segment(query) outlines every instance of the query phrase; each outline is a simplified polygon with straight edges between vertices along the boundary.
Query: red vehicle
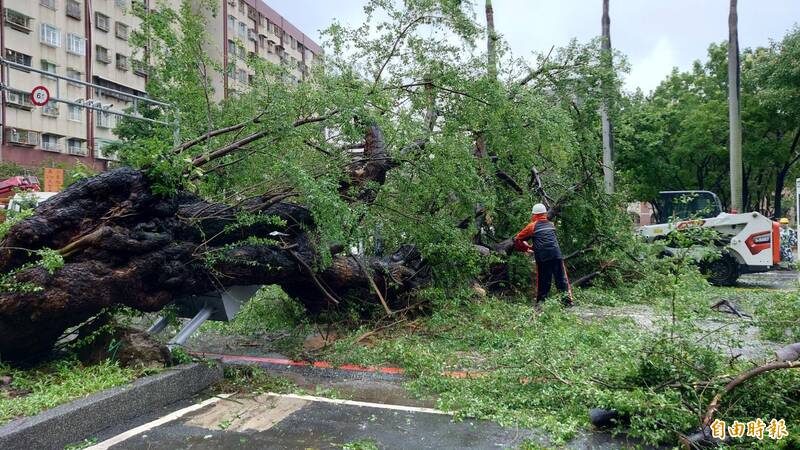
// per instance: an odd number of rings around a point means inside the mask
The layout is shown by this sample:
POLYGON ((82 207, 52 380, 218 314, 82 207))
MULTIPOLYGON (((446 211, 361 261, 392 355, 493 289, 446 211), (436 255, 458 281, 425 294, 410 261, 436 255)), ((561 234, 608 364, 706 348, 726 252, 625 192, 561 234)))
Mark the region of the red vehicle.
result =
POLYGON ((0 182, 0 204, 7 205, 10 198, 18 191, 31 191, 38 192, 41 190, 38 178, 34 176, 15 176, 0 182))

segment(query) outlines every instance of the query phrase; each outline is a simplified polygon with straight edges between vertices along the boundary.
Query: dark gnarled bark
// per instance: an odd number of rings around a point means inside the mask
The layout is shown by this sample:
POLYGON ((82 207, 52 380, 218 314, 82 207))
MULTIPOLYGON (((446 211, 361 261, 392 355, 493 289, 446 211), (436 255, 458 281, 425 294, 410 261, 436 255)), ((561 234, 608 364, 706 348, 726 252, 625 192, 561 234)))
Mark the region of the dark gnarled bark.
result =
POLYGON ((19 270, 16 279, 41 287, 37 292, 0 292, 0 358, 7 360, 27 359, 48 351, 65 330, 86 320, 110 305, 121 304, 143 311, 157 311, 182 295, 205 293, 225 286, 257 284, 278 284, 313 312, 355 298, 377 303, 376 286, 390 303, 397 304, 401 294, 426 282, 431 274, 414 246, 405 246, 388 257, 357 261, 351 256, 335 256, 332 264, 320 271, 320 255, 307 232, 315 228, 311 213, 304 206, 280 201, 281 197, 257 197, 235 207, 207 202, 195 195, 183 192, 167 197, 153 195, 150 182, 143 172, 127 168, 121 168, 78 182, 40 206, 35 215, 13 226, 3 241, 0 251, 0 272, 16 271, 36 258, 28 251, 46 248, 58 249, 65 258, 65 267, 50 273, 41 266, 19 270), (282 218, 285 224, 262 220, 246 226, 236 226, 236 216, 246 212, 282 218))

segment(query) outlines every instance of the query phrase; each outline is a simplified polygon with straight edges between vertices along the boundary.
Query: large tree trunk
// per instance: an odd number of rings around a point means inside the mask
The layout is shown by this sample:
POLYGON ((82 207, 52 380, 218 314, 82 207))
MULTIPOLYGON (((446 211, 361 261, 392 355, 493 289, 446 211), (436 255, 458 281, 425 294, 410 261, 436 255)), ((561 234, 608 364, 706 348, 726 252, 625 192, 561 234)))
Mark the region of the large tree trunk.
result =
POLYGON ((739 102, 740 80, 738 33, 737 0, 730 0, 729 21, 728 66, 728 89, 729 111, 729 146, 731 198, 731 209, 737 212, 743 212, 742 152, 742 138, 740 108, 739 102))
POLYGON ((144 172, 122 167, 79 182, 41 205, 33 216, 13 226, 3 240, 0 252, 0 272, 16 271, 15 280, 36 288, 0 291, 0 357, 4 360, 28 359, 48 351, 65 330, 84 321, 110 306, 120 304, 144 311, 157 311, 182 295, 203 293, 231 285, 278 284, 313 312, 357 298, 363 301, 379 301, 375 289, 391 305, 398 305, 403 294, 429 281, 430 271, 413 246, 405 246, 388 257, 356 260, 351 256, 334 256, 332 264, 322 269, 320 254, 310 234, 314 229, 313 217, 305 207, 281 201, 283 195, 257 197, 232 206, 207 202, 192 194, 183 192, 167 197, 154 194, 144 172), (65 266, 51 273, 42 267, 28 265, 36 258, 28 250, 58 249, 65 259, 65 266), (280 223, 273 220, 254 220, 239 226, 236 218, 244 214, 281 218, 280 223))

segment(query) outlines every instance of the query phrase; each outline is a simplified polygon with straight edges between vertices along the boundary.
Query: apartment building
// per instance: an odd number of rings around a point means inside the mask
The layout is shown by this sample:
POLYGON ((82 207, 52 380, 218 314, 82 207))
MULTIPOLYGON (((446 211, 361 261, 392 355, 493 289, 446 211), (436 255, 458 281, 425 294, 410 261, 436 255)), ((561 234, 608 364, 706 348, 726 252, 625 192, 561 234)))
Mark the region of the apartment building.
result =
POLYGON ((286 65, 290 70, 290 82, 299 82, 305 79, 311 66, 322 53, 321 47, 261 0, 222 0, 221 16, 225 22, 208 17, 210 36, 221 36, 220 48, 213 44, 214 49, 209 49, 212 56, 223 62, 227 75, 226 77, 219 76, 211 81, 218 99, 229 96, 250 83, 254 74, 246 67, 245 60, 252 55, 273 63, 286 65))
MULTIPOLYGON (((131 32, 139 26, 139 21, 131 12, 130 0, 0 0, 0 9, 3 13, 3 25, 0 29, 0 53, 5 59, 26 67, 4 70, 0 79, 7 88, 0 105, 3 122, 3 135, 0 147, 0 161, 12 162, 28 167, 50 166, 56 164, 74 165, 79 162, 103 171, 117 158, 103 148, 115 139, 112 132, 118 116, 101 111, 105 109, 122 110, 131 105, 132 95, 145 96, 146 66, 135 60, 128 40, 131 32), (52 101, 43 107, 35 106, 30 97, 31 89, 38 85, 47 87, 52 98, 67 100, 73 104, 52 101), (49 73, 101 86, 110 90, 98 90, 78 83, 53 78, 49 73), (26 66, 46 73, 31 72, 26 66)), ((306 77, 310 66, 321 53, 320 47, 261 0, 219 0, 221 15, 208 13, 209 55, 223 63, 227 75, 215 74, 211 80, 217 100, 233 95, 251 82, 254 75, 243 61, 249 55, 256 55, 274 63, 285 64, 291 69, 290 81, 300 82, 306 77)))

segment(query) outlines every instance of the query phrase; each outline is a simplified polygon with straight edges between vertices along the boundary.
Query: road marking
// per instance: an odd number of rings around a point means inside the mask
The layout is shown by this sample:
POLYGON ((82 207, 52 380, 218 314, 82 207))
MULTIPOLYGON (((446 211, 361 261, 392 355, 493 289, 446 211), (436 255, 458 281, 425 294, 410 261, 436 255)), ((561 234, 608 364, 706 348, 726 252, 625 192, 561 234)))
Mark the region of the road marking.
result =
POLYGON ((176 420, 189 413, 218 402, 229 397, 232 394, 222 394, 208 399, 202 402, 173 412, 162 417, 122 433, 95 445, 87 448, 86 450, 106 450, 112 446, 124 441, 132 437, 169 422, 176 420))
MULTIPOLYGON (((175 411, 157 419, 122 433, 90 447, 85 450, 105 450, 132 437, 143 433, 157 427, 181 418, 187 414, 228 398, 233 394, 221 394, 197 404, 175 411)), ((267 396, 313 402, 318 402, 349 406, 353 406, 422 413, 446 415, 452 415, 452 413, 430 408, 377 403, 329 398, 305 395, 268 393, 267 396)), ((278 422, 296 410, 289 408, 285 414, 280 414, 281 418, 274 418, 278 422)), ((299 410, 303 405, 295 405, 299 410)), ((274 423, 266 427, 271 427, 274 423)))
POLYGON ((386 404, 348 400, 334 399, 322 397, 293 394, 283 394, 269 393, 268 395, 311 401, 329 403, 343 405, 364 407, 375 408, 413 412, 447 415, 452 415, 452 413, 431 408, 407 406, 401 405, 386 404))
POLYGON ((232 401, 221 404, 193 415, 185 424, 189 426, 195 426, 212 430, 237 431, 266 431, 287 417, 310 403, 309 401, 285 397, 276 397, 265 394, 251 398, 247 396, 241 396, 232 401))

